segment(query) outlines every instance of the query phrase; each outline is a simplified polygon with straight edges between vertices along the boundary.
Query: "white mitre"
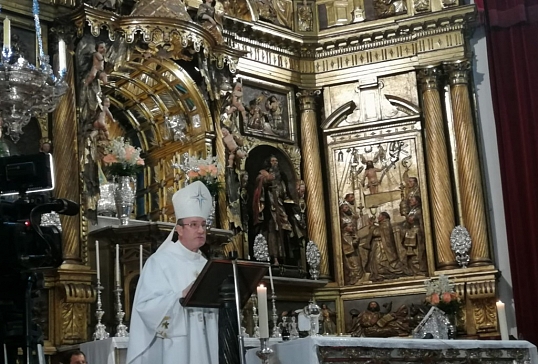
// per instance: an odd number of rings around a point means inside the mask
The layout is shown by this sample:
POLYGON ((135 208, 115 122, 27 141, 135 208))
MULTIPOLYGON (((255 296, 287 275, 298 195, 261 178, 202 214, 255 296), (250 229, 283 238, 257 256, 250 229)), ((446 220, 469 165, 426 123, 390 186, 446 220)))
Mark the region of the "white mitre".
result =
POLYGON ((207 219, 210 213, 212 205, 212 198, 208 189, 201 181, 196 181, 179 190, 173 195, 172 200, 173 206, 174 208, 176 221, 180 219, 192 217, 199 217, 207 219))

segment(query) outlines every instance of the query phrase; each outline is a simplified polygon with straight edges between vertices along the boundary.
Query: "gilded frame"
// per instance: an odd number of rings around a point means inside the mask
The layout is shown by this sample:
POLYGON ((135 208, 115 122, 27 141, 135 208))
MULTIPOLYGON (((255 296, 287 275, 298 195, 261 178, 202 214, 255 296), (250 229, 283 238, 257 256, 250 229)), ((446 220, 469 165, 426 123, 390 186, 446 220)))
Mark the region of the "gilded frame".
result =
MULTIPOLYGON (((246 111, 247 121, 243 120, 241 124, 241 133, 246 136, 256 137, 261 139, 272 140, 287 143, 296 143, 296 134, 295 130, 296 118, 295 106, 293 88, 257 79, 247 76, 241 75, 238 82, 242 88, 242 103, 246 111)), ((236 90, 237 82, 233 89, 236 90)))

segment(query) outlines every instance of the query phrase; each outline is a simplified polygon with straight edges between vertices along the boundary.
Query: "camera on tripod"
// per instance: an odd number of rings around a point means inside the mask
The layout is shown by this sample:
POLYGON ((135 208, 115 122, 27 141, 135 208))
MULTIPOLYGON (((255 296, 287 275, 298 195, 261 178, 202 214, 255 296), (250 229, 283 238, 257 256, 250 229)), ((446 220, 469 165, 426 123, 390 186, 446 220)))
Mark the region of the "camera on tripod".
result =
POLYGON ((55 212, 59 214, 74 215, 79 214, 79 204, 63 199, 50 199, 50 193, 54 188, 54 177, 52 155, 41 153, 33 155, 17 156, 0 158, 0 236, 0 284, 3 288, 0 292, 0 343, 4 353, 0 357, 0 363, 15 362, 19 348, 23 348, 26 364, 41 362, 44 358, 40 354, 43 342, 41 328, 32 321, 33 300, 43 287, 43 272, 59 267, 63 260, 62 254, 61 231, 58 226, 41 226, 41 216, 46 213, 55 212), (14 200, 16 194, 19 198, 14 200))

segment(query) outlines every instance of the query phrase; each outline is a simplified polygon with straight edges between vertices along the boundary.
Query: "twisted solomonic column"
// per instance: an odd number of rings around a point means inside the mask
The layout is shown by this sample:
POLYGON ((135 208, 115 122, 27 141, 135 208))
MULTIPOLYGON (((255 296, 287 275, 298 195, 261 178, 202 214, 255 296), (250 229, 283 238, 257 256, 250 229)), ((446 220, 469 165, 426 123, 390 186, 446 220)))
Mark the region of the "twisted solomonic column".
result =
MULTIPOLYGON (((78 123, 76 115, 76 98, 75 87, 76 83, 73 58, 67 51, 67 66, 65 80, 69 87, 66 93, 62 98, 53 114, 52 132, 54 148, 53 158, 55 167, 55 188, 54 193, 55 197, 64 198, 77 202, 81 201, 80 190, 78 143, 78 123)), ((62 229, 62 240, 64 260, 64 264, 80 264, 82 260, 82 255, 80 242, 82 217, 80 215, 72 216, 61 215, 62 229)))
POLYGON ((301 138, 301 143, 303 166, 303 176, 306 188, 307 220, 308 234, 310 239, 316 243, 321 253, 320 272, 320 277, 329 277, 327 234, 326 218, 324 206, 324 200, 319 196, 324 196, 322 178, 320 172, 322 168, 321 164, 317 120, 315 108, 315 97, 320 94, 320 90, 301 90, 296 94, 300 102, 301 120, 300 118, 301 138))
POLYGON ((484 197, 482 187, 482 181, 476 140, 475 135, 471 102, 468 87, 468 76, 471 66, 469 61, 463 60, 444 64, 445 71, 448 75, 448 80, 450 87, 450 91, 456 147, 456 164, 460 193, 460 199, 462 219, 461 224, 466 227, 472 240, 470 266, 482 266, 492 264, 488 244, 484 197))
POLYGON ((451 249, 450 238, 451 232, 455 225, 454 211, 448 155, 442 107, 439 89, 439 78, 442 72, 437 66, 431 66, 418 70, 418 78, 420 86, 423 104, 423 110, 425 125, 425 143, 428 166, 429 194, 431 206, 433 228, 436 253, 437 269, 452 269, 458 267, 454 254, 451 249))

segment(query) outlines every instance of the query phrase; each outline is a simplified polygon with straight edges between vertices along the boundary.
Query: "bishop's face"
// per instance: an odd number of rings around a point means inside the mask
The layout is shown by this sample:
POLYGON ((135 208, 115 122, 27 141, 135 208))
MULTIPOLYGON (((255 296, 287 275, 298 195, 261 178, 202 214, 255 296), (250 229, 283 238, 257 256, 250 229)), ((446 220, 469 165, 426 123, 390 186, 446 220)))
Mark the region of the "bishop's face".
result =
POLYGON ((182 224, 176 225, 176 229, 178 233, 179 241, 188 249, 194 252, 196 252, 205 244, 206 240, 207 232, 206 219, 199 217, 192 217, 190 218, 184 218, 182 224))

